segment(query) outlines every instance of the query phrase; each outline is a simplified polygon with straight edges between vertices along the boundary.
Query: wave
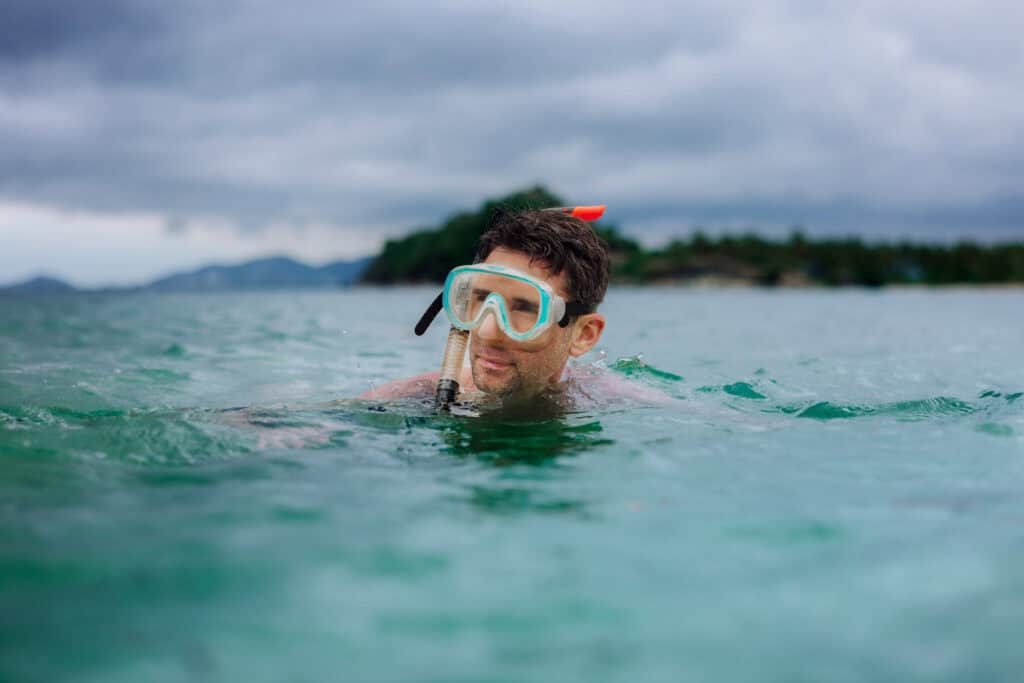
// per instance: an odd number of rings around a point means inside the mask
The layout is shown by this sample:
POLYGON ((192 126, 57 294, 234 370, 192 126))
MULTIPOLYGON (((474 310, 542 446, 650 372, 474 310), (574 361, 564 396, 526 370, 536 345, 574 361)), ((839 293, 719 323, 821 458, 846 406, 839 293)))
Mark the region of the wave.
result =
POLYGON ((618 359, 606 364, 603 359, 596 362, 594 367, 605 367, 633 381, 658 389, 675 398, 697 398, 703 396, 705 402, 713 398, 717 404, 738 410, 742 413, 775 414, 810 420, 825 421, 867 418, 887 418, 902 421, 915 421, 973 416, 983 421, 977 427, 978 431, 998 436, 1013 435, 1016 430, 1006 421, 1022 414, 1024 391, 982 390, 974 400, 945 395, 876 403, 852 402, 830 399, 794 403, 772 398, 779 381, 766 376, 767 372, 761 369, 754 373, 758 378, 739 379, 721 384, 703 385, 687 390, 682 376, 653 366, 644 361, 642 354, 618 359))
POLYGON ((210 419, 214 412, 200 409, 169 409, 135 410, 109 409, 86 411, 62 407, 0 406, 0 452, 6 458, 23 458, 78 461, 87 460, 115 460, 135 464, 188 465, 232 457, 252 451, 255 445, 252 438, 241 436, 220 420, 210 419))

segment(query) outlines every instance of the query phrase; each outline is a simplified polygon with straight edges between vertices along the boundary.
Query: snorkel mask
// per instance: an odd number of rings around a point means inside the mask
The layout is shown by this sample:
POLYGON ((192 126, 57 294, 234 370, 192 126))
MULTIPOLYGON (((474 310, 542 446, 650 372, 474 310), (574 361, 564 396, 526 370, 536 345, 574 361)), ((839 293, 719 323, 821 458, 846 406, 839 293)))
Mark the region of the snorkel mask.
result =
MULTIPOLYGON (((447 277, 442 291, 427 309, 415 327, 415 333, 419 336, 423 334, 440 311, 444 310, 451 324, 436 393, 436 405, 446 411, 459 393, 458 383, 470 331, 481 325, 488 315, 492 315, 502 332, 514 341, 529 341, 537 338, 554 324, 565 328, 573 316, 591 312, 590 307, 576 302, 567 302, 553 291, 547 283, 520 271, 492 264, 475 264, 455 267, 447 277)), ((597 220, 604 213, 605 205, 580 207, 560 207, 543 210, 567 213, 583 220, 597 220)))

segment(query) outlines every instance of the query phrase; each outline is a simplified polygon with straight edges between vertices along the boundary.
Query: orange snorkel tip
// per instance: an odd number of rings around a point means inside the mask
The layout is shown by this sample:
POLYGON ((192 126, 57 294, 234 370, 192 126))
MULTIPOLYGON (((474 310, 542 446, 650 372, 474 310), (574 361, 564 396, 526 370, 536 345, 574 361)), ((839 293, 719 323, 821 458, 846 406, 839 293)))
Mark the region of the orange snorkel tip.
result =
POLYGON ((570 214, 575 217, 587 221, 591 221, 598 220, 605 213, 606 205, 596 205, 592 206, 560 207, 555 207, 547 210, 558 211, 570 214))

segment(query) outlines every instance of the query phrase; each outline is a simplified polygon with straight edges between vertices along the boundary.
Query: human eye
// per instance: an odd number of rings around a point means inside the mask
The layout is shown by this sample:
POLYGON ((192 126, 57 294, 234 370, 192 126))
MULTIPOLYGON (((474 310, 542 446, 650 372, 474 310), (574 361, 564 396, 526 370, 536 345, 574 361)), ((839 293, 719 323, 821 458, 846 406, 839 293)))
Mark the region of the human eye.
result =
POLYGON ((533 302, 523 299, 516 298, 513 302, 513 310, 517 312, 530 313, 536 313, 538 309, 537 305, 533 302))

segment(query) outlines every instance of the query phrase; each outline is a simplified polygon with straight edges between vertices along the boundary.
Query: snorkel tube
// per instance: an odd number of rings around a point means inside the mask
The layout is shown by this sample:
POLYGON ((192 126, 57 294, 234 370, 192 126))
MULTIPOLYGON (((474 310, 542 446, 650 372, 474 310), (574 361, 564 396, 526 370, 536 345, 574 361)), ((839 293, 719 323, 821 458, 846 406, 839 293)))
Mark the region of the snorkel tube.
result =
MULTIPOLYGON (((449 410, 451 404, 455 402, 459 389, 459 376, 463 365, 465 352, 469 337, 469 330, 464 330, 452 325, 450 329, 442 360, 441 371, 436 390, 435 405, 442 410, 449 410)), ((416 336, 422 336, 443 306, 443 291, 435 299, 427 309, 415 327, 416 336)))
MULTIPOLYGON (((469 331, 460 329, 452 325, 450 329, 442 360, 441 371, 436 390, 435 403, 440 410, 449 410, 450 406, 456 399, 459 389, 459 384, 458 380, 464 360, 465 351, 469 337, 469 331)), ((426 310, 414 329, 416 336, 422 336, 443 306, 443 291, 435 299, 426 310)))
POLYGON ((442 360, 441 372, 436 391, 435 404, 443 410, 447 410, 457 397, 459 389, 458 379, 464 362, 464 357, 469 338, 469 331, 451 326, 442 360))
MULTIPOLYGON (((456 399, 459 391, 459 378, 464 362, 464 357, 470 334, 468 330, 464 330, 452 325, 449 332, 442 360, 441 371, 436 390, 435 404, 439 410, 448 411, 456 399)), ((555 211, 568 214, 585 221, 593 221, 599 219, 605 211, 606 205, 595 206, 557 207, 542 209, 542 211, 555 211)), ((415 327, 415 335, 422 336, 443 307, 443 291, 429 306, 415 327)))

